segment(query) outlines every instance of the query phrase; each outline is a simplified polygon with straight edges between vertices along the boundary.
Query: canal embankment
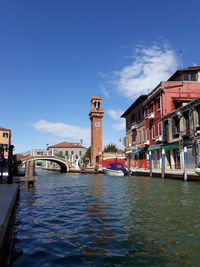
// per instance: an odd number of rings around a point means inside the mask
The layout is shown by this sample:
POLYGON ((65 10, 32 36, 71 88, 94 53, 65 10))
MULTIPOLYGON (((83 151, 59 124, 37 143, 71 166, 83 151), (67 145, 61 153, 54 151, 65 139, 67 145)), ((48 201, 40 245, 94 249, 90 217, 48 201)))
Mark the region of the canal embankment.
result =
POLYGON ((15 222, 17 206, 19 193, 19 185, 15 184, 0 184, 0 266, 9 266, 11 248, 13 239, 13 235, 15 222))
MULTIPOLYGON (((162 178, 176 179, 180 180, 184 180, 184 170, 180 170, 176 169, 178 170, 165 170, 164 175, 163 173, 164 177, 162 178)), ((135 168, 131 168, 132 174, 134 176, 150 176, 150 171, 149 169, 135 168)), ((194 170, 190 169, 188 169, 187 172, 187 180, 190 181, 200 181, 200 177, 194 170)), ((152 177, 162 177, 162 170, 160 169, 153 169, 152 172, 152 177)))

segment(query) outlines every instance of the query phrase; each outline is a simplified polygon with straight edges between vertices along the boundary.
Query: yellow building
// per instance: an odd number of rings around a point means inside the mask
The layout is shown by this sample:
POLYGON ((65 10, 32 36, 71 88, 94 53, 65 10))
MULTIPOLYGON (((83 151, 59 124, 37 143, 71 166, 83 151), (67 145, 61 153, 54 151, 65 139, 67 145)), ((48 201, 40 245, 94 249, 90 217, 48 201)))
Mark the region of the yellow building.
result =
POLYGON ((0 128, 0 146, 3 147, 4 151, 4 156, 7 160, 8 157, 8 154, 9 146, 11 143, 11 130, 1 127, 0 128))

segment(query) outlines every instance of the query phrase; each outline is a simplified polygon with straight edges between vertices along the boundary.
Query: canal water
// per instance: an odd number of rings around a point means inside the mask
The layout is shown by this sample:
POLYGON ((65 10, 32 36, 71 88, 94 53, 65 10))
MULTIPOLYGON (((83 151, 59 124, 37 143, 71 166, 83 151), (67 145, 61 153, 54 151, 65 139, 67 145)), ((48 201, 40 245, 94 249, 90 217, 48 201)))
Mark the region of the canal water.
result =
POLYGON ((16 267, 31 266, 125 266, 200 266, 200 183, 166 179, 143 177, 110 177, 105 175, 60 173, 43 171, 39 171, 37 181, 34 187, 28 189, 25 183, 21 185, 20 201, 15 233, 15 246, 14 250, 15 260, 12 265, 16 267))

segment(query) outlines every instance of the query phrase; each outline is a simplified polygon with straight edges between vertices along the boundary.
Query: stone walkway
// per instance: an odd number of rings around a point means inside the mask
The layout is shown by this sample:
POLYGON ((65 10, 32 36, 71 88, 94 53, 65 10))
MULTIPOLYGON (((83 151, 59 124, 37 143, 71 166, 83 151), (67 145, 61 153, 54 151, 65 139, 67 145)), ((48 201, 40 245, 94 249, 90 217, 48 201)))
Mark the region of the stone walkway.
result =
POLYGON ((19 186, 16 184, 0 184, 0 266, 7 266, 8 262, 8 259, 12 241, 12 235, 15 218, 15 213, 18 196, 19 190, 19 186))

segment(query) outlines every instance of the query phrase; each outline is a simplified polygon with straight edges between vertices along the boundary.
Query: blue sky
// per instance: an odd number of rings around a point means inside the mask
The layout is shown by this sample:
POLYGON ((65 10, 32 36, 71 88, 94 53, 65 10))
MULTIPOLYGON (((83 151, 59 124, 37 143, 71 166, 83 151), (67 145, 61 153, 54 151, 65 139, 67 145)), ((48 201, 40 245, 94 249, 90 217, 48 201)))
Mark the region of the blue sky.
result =
POLYGON ((179 51, 183 52, 183 67, 195 65, 200 65, 200 55, 199 51, 200 43, 199 31, 200 25, 200 2, 196 0, 187 1, 123 0, 57 0, 11 0, 0 2, 0 80, 1 104, 0 126, 12 129, 12 142, 15 146, 15 153, 22 152, 32 148, 45 148, 45 144, 54 144, 62 141, 77 142, 82 138, 85 145, 90 145, 90 123, 88 115, 90 106, 90 97, 94 95, 102 96, 105 113, 103 124, 103 140, 104 144, 111 142, 119 144, 119 139, 125 136, 124 121, 119 117, 133 102, 138 95, 154 88, 160 81, 168 78, 176 69, 181 67, 181 63, 179 51))

